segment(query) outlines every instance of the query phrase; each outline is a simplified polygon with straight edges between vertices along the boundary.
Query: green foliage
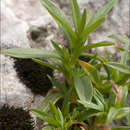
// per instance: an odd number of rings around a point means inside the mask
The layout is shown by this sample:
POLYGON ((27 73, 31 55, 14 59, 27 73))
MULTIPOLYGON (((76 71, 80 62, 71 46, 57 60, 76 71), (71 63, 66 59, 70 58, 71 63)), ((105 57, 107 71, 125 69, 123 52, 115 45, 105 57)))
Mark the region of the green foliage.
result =
POLYGON ((120 127, 112 128, 112 130, 129 130, 130 128, 129 126, 118 126, 120 127))
POLYGON ((110 37, 122 42, 126 44, 126 45, 130 45, 130 41, 128 37, 117 34, 113 34, 108 37, 110 37))
POLYGON ((80 10, 78 4, 76 0, 71 0, 71 4, 72 12, 73 21, 75 29, 75 31, 77 31, 81 20, 81 15, 80 10))
POLYGON ((100 8, 98 12, 94 14, 90 21, 89 20, 88 26, 92 25, 94 22, 107 15, 107 13, 111 10, 113 6, 117 1, 118 0, 112 0, 102 8, 101 9, 100 8))
POLYGON ((92 43, 85 46, 84 48, 86 49, 90 49, 98 47, 106 46, 110 46, 115 45, 115 43, 108 41, 104 41, 102 42, 96 43, 92 43))
POLYGON ((64 117, 60 109, 55 106, 52 102, 48 103, 51 105, 49 105, 50 109, 50 113, 48 114, 38 109, 31 109, 33 108, 29 109, 35 114, 42 120, 47 122, 51 125, 50 126, 46 126, 42 129, 44 130, 44 129, 46 130, 48 128, 51 130, 51 129, 54 130, 52 129, 56 130, 54 129, 63 130, 68 130, 69 126, 70 128, 72 124, 72 120, 71 119, 67 120, 67 117, 64 117))
POLYGON ((40 109, 45 112, 48 112, 50 110, 49 107, 49 103, 51 100, 54 104, 55 103, 61 98, 62 98, 62 95, 59 93, 55 93, 55 94, 47 96, 44 100, 42 104, 41 102, 41 106, 40 109))
POLYGON ((85 72, 94 84, 98 84, 99 81, 100 83, 100 78, 99 73, 96 68, 96 67, 86 62, 82 61, 79 60, 80 65, 81 65, 85 72))
POLYGON ((126 65, 114 62, 108 62, 107 65, 108 66, 119 71, 123 73, 130 74, 130 67, 126 66, 126 65))
MULTIPOLYGON (((71 4, 73 23, 73 27, 70 23, 68 19, 62 10, 55 4, 50 0, 41 0, 41 4, 47 9, 50 14, 55 20, 61 29, 64 33, 68 41, 69 45, 69 49, 64 47, 60 47, 55 41, 50 41, 55 49, 55 52, 38 49, 28 48, 11 49, 7 50, 2 50, 1 53, 7 55, 14 57, 21 58, 29 58, 38 63, 44 66, 46 66, 59 71, 63 73, 65 79, 64 83, 59 84, 55 79, 49 76, 50 81, 55 88, 46 96, 42 104, 40 109, 30 109, 33 113, 37 115, 43 121, 49 124, 41 130, 72 130, 72 129, 76 130, 80 129, 91 130, 101 129, 99 128, 104 124, 109 125, 113 120, 117 120, 122 118, 126 118, 130 110, 127 103, 128 86, 129 82, 130 70, 128 63, 129 58, 126 57, 130 54, 130 51, 124 48, 118 47, 118 51, 119 50, 123 52, 120 61, 113 61, 109 52, 106 52, 106 57, 101 56, 97 53, 95 54, 91 54, 84 51, 103 46, 108 46, 117 45, 116 43, 109 41, 102 41, 98 43, 92 43, 85 45, 86 41, 91 33, 104 22, 107 14, 110 11, 117 0, 112 0, 102 8, 96 13, 91 15, 87 13, 87 9, 84 9, 82 14, 80 11, 77 0, 70 0, 71 4), (90 60, 87 62, 77 59, 82 56, 90 60), (39 60, 39 58, 48 58, 50 62, 39 60)), ((125 43, 128 45, 128 38, 117 35, 111 35, 110 37, 125 43)))
POLYGON ((93 87, 91 82, 88 77, 89 76, 87 76, 81 75, 83 76, 78 77, 80 76, 75 76, 74 78, 75 88, 77 93, 80 100, 85 101, 91 101, 93 94, 93 87))
POLYGON ((58 55, 57 55, 53 52, 45 50, 38 49, 32 48, 12 48, 14 49, 9 49, 2 51, 1 50, 1 54, 4 54, 12 57, 21 58, 48 58, 46 57, 51 58, 58 58, 58 55))

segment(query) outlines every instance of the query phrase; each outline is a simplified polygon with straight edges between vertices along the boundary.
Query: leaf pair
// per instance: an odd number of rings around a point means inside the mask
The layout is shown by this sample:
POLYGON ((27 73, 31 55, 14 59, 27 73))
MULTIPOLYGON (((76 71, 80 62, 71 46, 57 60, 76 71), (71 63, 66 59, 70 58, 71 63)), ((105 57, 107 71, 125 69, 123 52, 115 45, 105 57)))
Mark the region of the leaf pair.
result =
POLYGON ((57 107, 51 102, 50 101, 50 106, 51 114, 47 114, 47 113, 42 111, 38 109, 31 109, 33 108, 29 109, 35 114, 42 120, 47 122, 51 125, 57 128, 65 129, 64 128, 64 119, 62 113, 59 108, 55 108, 57 107))
POLYGON ((31 48, 14 48, 12 49, 2 50, 0 53, 6 55, 13 57, 20 58, 56 58, 56 59, 60 57, 55 53, 51 51, 39 49, 31 48))
POLYGON ((56 127, 59 126, 59 122, 54 119, 53 116, 50 115, 38 109, 35 109, 31 108, 30 110, 38 117, 42 120, 47 122, 52 125, 56 127))
POLYGON ((92 15, 92 18, 91 16, 89 20, 88 18, 87 26, 83 33, 82 33, 81 37, 84 38, 88 36, 90 32, 91 32, 97 28, 103 21, 104 23, 105 17, 110 10, 111 10, 113 6, 116 2, 118 0, 113 0, 111 1, 102 8, 94 15, 92 15))

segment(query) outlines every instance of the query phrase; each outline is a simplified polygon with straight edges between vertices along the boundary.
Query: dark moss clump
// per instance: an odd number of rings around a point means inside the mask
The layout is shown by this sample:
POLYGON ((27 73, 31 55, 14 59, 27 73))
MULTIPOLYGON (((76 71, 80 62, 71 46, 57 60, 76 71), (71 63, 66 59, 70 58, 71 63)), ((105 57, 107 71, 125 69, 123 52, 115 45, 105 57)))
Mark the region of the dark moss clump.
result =
POLYGON ((0 110, 0 130, 34 130, 34 122, 32 118, 29 113, 30 112, 22 109, 24 108, 16 108, 12 106, 13 107, 9 107, 8 105, 3 105, 2 109, 1 107, 0 110))
POLYGON ((34 94, 38 94, 42 95, 46 93, 51 87, 52 89, 52 85, 50 81, 47 76, 48 75, 53 76, 53 70, 45 66, 43 66, 35 62, 30 59, 15 59, 14 63, 14 67, 16 71, 18 76, 22 83, 24 83, 27 87, 31 89, 31 90, 34 94))

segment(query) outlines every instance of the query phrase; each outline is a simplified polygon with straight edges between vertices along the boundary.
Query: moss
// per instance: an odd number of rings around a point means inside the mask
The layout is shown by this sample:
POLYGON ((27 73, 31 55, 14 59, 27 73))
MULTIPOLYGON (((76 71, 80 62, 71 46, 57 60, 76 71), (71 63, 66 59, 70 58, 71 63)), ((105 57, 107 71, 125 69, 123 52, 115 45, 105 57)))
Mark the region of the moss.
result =
POLYGON ((47 74, 51 76, 53 76, 53 70, 45 66, 43 66, 35 62, 30 59, 15 59, 14 62, 14 67, 21 82, 25 84, 26 86, 27 87, 31 89, 31 90, 34 94, 38 94, 42 95, 48 92, 49 89, 52 88, 52 85, 50 81, 47 76, 47 74))
POLYGON ((10 107, 8 106, 10 105, 3 105, 1 109, 0 110, 0 130, 34 130, 34 122, 32 117, 30 116, 29 111, 23 110, 23 108, 15 108, 14 106, 10 107))

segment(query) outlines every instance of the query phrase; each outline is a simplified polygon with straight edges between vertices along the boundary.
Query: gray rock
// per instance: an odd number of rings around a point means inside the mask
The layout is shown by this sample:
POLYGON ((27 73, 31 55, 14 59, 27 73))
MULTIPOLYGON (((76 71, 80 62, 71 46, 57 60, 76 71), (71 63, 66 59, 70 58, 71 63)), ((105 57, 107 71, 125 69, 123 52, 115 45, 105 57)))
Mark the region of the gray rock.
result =
POLYGON ((13 105, 17 106, 17 107, 21 106, 22 107, 28 108, 30 104, 32 101, 34 95, 30 92, 30 90, 25 87, 20 81, 19 83, 19 78, 18 80, 17 75, 13 67, 13 59, 6 56, 6 57, 2 55, 1 56, 1 69, 0 73, 1 77, 0 96, 0 104, 4 104, 6 103, 12 106, 13 105))
MULTIPOLYGON (((54 39, 57 42, 62 45, 68 44, 64 37, 62 32, 58 28, 58 27, 54 21, 50 16, 46 10, 41 6, 40 1, 32 0, 14 0, 13 2, 9 1, 2 1, 1 4, 1 49, 17 47, 29 47, 44 48, 49 50, 53 50, 50 40, 54 39)), ((13 59, 6 57, 2 55, 1 58, 1 69, 0 74, 1 78, 0 95, 0 105, 6 103, 17 106, 21 106, 25 108, 34 107, 38 108, 40 103, 45 97, 39 96, 34 96, 29 89, 26 88, 19 80, 13 67, 13 59)), ((129 0, 119 0, 118 2, 108 15, 107 20, 96 30, 90 35, 89 42, 98 42, 104 40, 111 40, 107 36, 111 34, 116 33, 125 35, 129 36, 129 0)), ((85 7, 91 13, 95 12, 106 3, 110 0, 79 0, 81 11, 85 7)), ((58 0, 60 1, 53 0, 65 11, 68 17, 72 21, 71 16, 71 12, 69 6, 69 0, 58 0)), ((116 54, 114 47, 105 47, 105 49, 109 50, 112 54, 116 54)), ((103 54, 104 52, 104 48, 98 48, 98 53, 103 54)), ((56 71, 56 77, 58 75, 56 71)))

